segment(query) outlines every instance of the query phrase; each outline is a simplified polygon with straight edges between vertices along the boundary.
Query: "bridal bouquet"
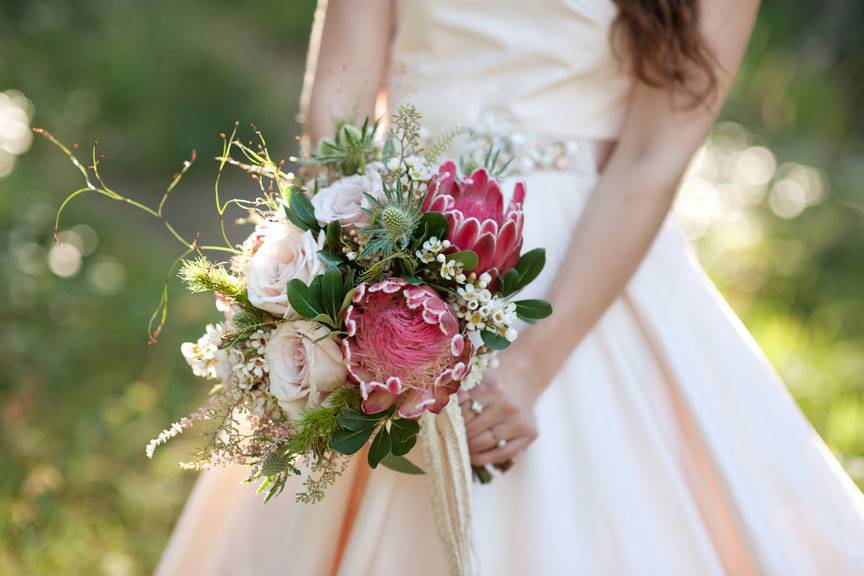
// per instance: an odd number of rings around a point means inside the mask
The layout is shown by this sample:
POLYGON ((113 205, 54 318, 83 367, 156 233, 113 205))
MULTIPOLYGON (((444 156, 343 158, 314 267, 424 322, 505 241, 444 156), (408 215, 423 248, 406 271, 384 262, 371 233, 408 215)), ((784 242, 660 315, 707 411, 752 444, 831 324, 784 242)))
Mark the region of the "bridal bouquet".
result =
MULTIPOLYGON (((491 147, 483 154, 443 161, 456 132, 427 143, 421 136, 420 116, 408 105, 395 115, 385 135, 379 123, 341 123, 332 139, 324 139, 311 157, 299 160, 298 177, 271 160, 261 133, 257 146, 226 136, 218 170, 232 164, 253 175, 262 194, 255 200, 221 200, 217 178, 216 203, 224 244, 206 245, 185 238, 162 217, 162 206, 189 163, 170 185, 157 209, 148 207, 111 190, 100 178, 96 153, 87 168, 49 133, 41 132, 65 151, 85 177, 86 186, 75 193, 92 192, 126 202, 162 219, 172 234, 187 248, 174 267, 189 291, 213 293, 223 321, 208 325, 199 340, 183 344, 181 351, 195 375, 213 382, 207 404, 161 433, 145 449, 149 458, 157 447, 195 424, 205 428, 204 442, 182 466, 196 471, 223 464, 244 464, 266 500, 281 492, 290 476, 304 477, 296 500, 316 503, 347 465, 350 456, 364 449, 371 468, 383 465, 408 474, 423 472, 406 457, 417 442, 421 414, 441 412, 461 386, 472 386, 495 361, 495 354, 517 338, 516 319, 532 323, 551 314, 551 306, 543 300, 517 300, 514 296, 541 272, 545 258, 542 248, 521 253, 525 186, 518 182, 506 203, 498 178, 506 166, 491 147), (244 210, 255 230, 240 244, 231 243, 225 231, 225 212, 231 205, 244 210), (226 255, 225 261, 212 260, 213 253, 226 255)), ((166 316, 167 281, 160 309, 154 315, 151 336, 154 340, 166 316)), ((474 469, 481 481, 489 478, 486 470, 474 469)))

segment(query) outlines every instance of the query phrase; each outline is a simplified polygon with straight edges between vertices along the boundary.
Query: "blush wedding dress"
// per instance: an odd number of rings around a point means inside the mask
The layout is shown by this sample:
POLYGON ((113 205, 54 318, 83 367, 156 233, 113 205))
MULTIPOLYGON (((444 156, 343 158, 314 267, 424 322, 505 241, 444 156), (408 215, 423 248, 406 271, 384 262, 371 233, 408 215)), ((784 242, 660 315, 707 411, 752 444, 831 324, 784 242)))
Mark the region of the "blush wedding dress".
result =
MULTIPOLYGON (((509 472, 475 489, 473 518, 480 572, 489 575, 708 575, 847 576, 864 574, 864 499, 804 417, 748 333, 705 276, 671 215, 627 289, 578 347, 536 407, 541 435, 509 472)), ((631 83, 611 53, 608 31, 616 10, 609 0, 397 0, 397 30, 392 42, 388 84, 390 103, 413 102, 433 129, 489 123, 527 158, 518 177, 527 183, 525 247, 545 246, 548 254, 546 270, 530 292, 539 297, 549 285, 596 180, 591 140, 615 140, 626 110, 631 83)), ((434 523, 425 476, 406 476, 384 469, 371 471, 357 458, 320 505, 294 504, 290 484, 284 495, 264 505, 239 469, 212 469, 199 478, 157 570, 159 575, 440 575, 449 571, 434 523)))

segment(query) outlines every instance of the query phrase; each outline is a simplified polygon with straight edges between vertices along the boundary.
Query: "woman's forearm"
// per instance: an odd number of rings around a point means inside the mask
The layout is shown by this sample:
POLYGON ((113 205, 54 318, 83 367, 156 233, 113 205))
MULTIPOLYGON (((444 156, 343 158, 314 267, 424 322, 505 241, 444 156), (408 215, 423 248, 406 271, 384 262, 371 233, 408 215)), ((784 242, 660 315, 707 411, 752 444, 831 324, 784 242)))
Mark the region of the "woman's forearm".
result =
POLYGON ((305 133, 313 145, 323 137, 333 135, 333 122, 348 117, 360 119, 373 116, 375 101, 382 83, 388 60, 389 44, 393 26, 391 2, 382 0, 328 0, 326 10, 326 15, 317 54, 313 82, 305 118, 305 133))
POLYGON ((536 376, 534 394, 539 395, 577 345, 624 289, 652 244, 672 204, 678 180, 686 165, 679 160, 679 165, 659 164, 650 157, 632 160, 618 156, 611 161, 595 192, 588 201, 579 223, 573 233, 567 255, 547 295, 554 308, 554 315, 536 328, 529 329, 508 354, 529 362, 543 354, 544 362, 531 364, 536 376))

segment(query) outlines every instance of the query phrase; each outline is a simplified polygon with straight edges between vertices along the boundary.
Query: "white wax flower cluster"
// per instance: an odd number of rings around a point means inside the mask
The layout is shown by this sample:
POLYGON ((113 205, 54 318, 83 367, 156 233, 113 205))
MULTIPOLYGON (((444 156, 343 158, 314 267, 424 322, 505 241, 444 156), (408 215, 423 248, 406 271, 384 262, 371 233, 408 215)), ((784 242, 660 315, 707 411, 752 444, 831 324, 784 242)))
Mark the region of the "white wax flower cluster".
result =
POLYGON ((224 381, 228 379, 231 369, 227 352, 219 347, 225 330, 221 323, 207 325, 205 333, 195 342, 186 342, 181 345, 181 352, 195 375, 206 379, 224 381))
POLYGON ((518 335, 516 330, 513 326, 517 320, 516 305, 492 293, 488 288, 491 278, 490 274, 484 273, 477 279, 477 283, 468 283, 458 288, 455 302, 457 309, 457 317, 466 320, 466 328, 470 331, 480 331, 487 330, 504 337, 510 342, 514 342, 518 335))
POLYGON ((403 185, 408 185, 409 179, 413 181, 415 193, 420 194, 425 193, 428 181, 435 175, 436 170, 425 161, 422 157, 415 155, 410 155, 402 159, 398 157, 391 158, 387 163, 386 169, 398 176, 403 185))

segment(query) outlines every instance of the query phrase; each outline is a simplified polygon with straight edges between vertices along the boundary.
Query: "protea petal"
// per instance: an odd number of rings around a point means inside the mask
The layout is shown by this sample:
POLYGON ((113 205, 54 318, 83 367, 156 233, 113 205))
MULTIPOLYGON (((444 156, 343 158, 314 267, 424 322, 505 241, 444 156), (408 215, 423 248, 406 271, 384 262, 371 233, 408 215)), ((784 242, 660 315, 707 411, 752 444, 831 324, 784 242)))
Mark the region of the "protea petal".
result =
POLYGON ((493 234, 486 233, 479 237, 473 247, 478 257, 478 263, 475 270, 481 270, 485 271, 497 267, 494 256, 496 251, 496 238, 493 234))
POLYGON ((387 409, 395 403, 397 399, 397 396, 384 390, 376 390, 365 399, 362 404, 362 409, 365 413, 370 414, 380 412, 387 409))
POLYGON ((496 262, 502 263, 499 267, 499 273, 503 274, 507 272, 503 265, 514 250, 521 236, 517 237, 517 223, 511 220, 505 223, 498 236, 498 241, 494 258, 496 262))
POLYGON ((515 184, 513 193, 511 198, 510 205, 511 206, 517 205, 521 206, 524 202, 526 192, 526 188, 525 183, 520 181, 515 184))
POLYGON ((480 233, 481 224, 476 218, 470 217, 461 222, 460 224, 451 228, 450 239, 451 243, 460 250, 468 250, 472 248, 480 233))
POLYGON ((449 161, 440 165, 438 175, 430 182, 423 208, 424 211, 438 211, 444 214, 450 226, 449 238, 454 250, 472 250, 478 253, 479 263, 472 271, 479 275, 485 272, 495 275, 506 273, 518 260, 518 251, 522 243, 523 220, 522 208, 526 192, 524 183, 520 182, 515 185, 511 199, 506 208, 498 181, 490 176, 485 169, 477 169, 469 178, 459 178, 455 163, 449 161))
POLYGON ((499 224, 494 220, 486 220, 481 223, 480 229, 480 234, 488 233, 494 236, 499 236, 499 224))

